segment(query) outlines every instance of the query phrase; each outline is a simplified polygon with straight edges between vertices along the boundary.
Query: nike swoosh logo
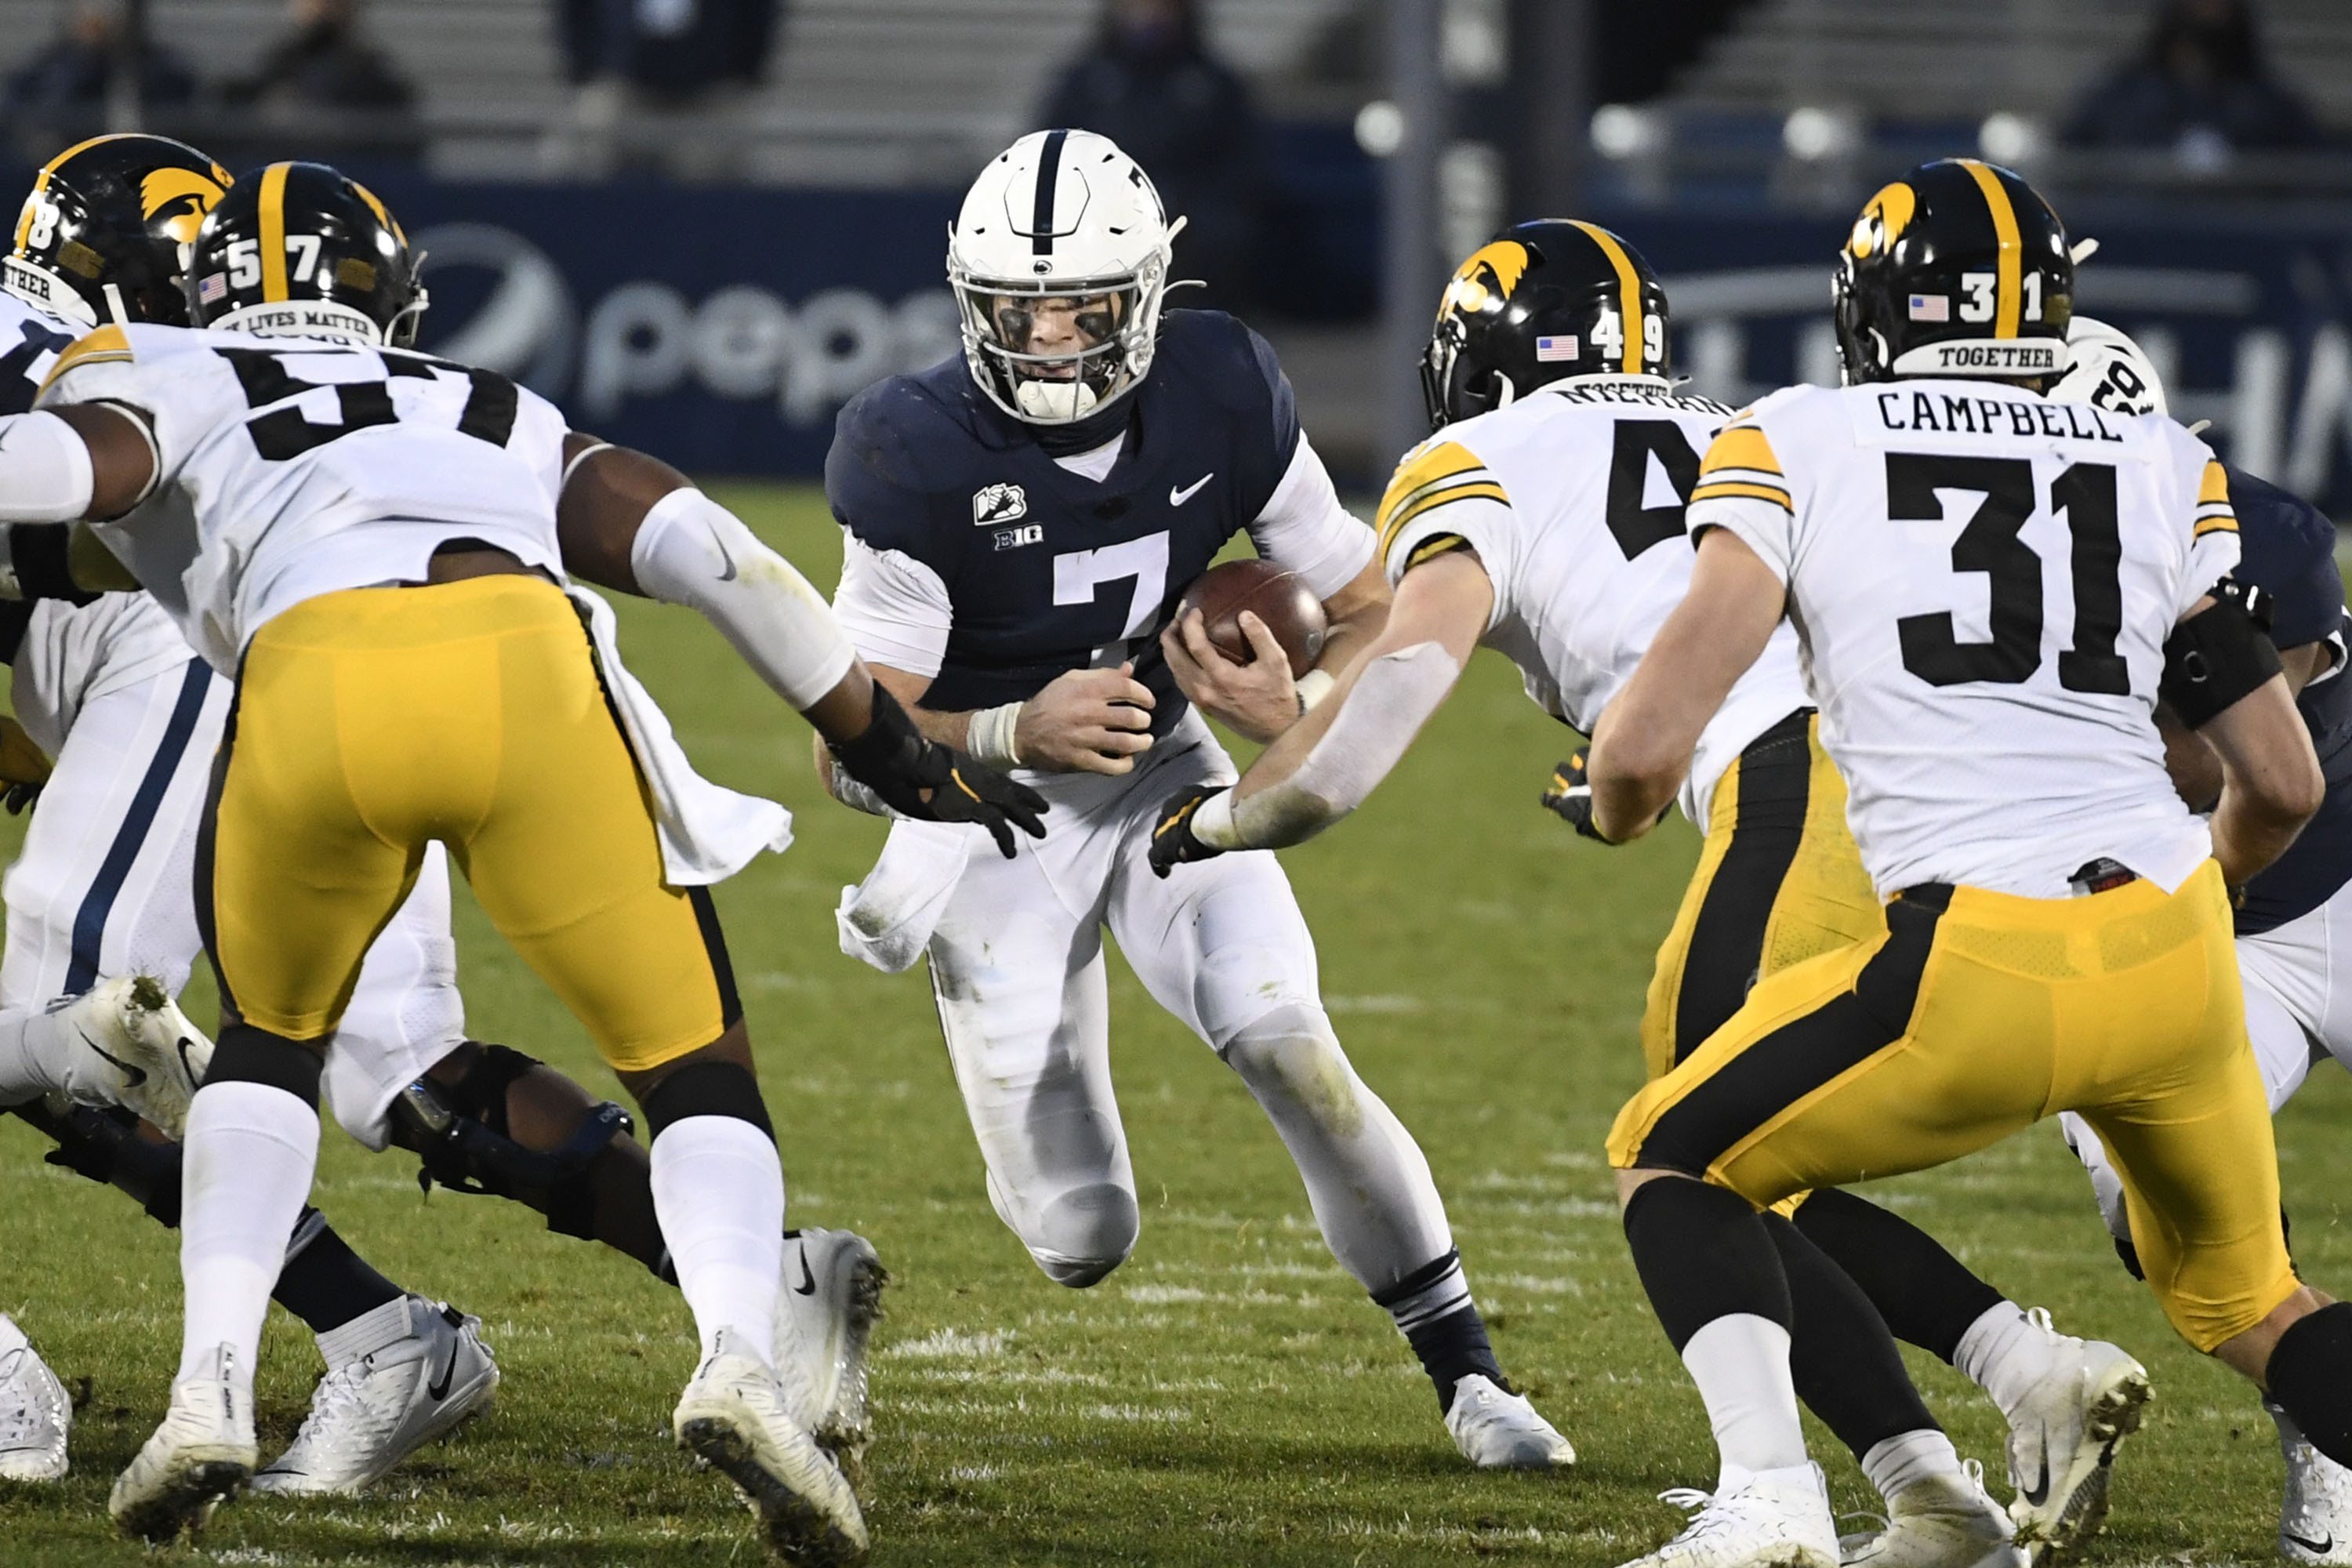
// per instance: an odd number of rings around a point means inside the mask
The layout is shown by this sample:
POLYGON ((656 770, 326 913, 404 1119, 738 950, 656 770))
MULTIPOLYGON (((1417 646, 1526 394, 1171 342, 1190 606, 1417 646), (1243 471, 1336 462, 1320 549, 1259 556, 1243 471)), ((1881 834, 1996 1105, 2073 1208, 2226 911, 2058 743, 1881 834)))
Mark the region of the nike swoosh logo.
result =
POLYGON ((725 568, 720 576, 719 581, 724 582, 734 581, 738 574, 737 568, 723 542, 714 537, 712 542, 720 553, 725 568))
POLYGON ((815 1283, 803 1249, 799 1256, 801 1273, 801 1282, 793 1287, 794 1293, 805 1296, 813 1296, 816 1290, 815 1283))
POLYGON ((2318 1555, 2326 1555, 2332 1551, 2334 1543, 2332 1534, 2316 1540, 2306 1538, 2283 1529, 2282 1534, 2285 1539, 2318 1555))
POLYGON ((448 1358, 438 1378, 429 1384, 427 1390, 428 1396, 437 1404, 446 1397, 454 1374, 454 1368, 460 1345, 454 1342, 448 1358))
POLYGON ((77 1032, 87 1045, 100 1057, 114 1066, 125 1075, 125 1088, 135 1089, 146 1084, 148 1076, 146 1072, 107 1051, 97 1044, 87 1033, 77 1026, 77 1032))
POLYGON ((1170 493, 1170 503, 1171 507, 1180 507, 1210 482, 1215 472, 1212 470, 1190 486, 1180 489, 1172 488, 1170 493))
POLYGON ((2033 1486, 2021 1487, 2021 1494, 2030 1506, 2039 1508, 2046 1502, 2049 1489, 2049 1475, 2046 1452, 2040 1458, 2040 1476, 2033 1486))
POLYGON ((201 1078, 191 1062, 189 1055, 193 1043, 189 1037, 183 1036, 176 1040, 176 1049, 184 1073, 191 1086, 201 1086, 201 1078))

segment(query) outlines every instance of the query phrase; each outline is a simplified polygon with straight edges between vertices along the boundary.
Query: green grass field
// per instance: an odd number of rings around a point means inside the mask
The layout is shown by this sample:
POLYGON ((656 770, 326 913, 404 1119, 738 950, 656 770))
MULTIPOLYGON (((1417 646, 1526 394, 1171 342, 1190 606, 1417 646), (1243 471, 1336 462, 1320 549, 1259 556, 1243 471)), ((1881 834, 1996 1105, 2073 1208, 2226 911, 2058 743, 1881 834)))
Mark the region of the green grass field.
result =
MULTIPOLYGON (((1622 852, 1576 840, 1533 803, 1566 739, 1491 654, 1369 807, 1286 861, 1319 940, 1325 995, 1355 1061, 1427 1149, 1504 1363, 1580 1447, 1580 1465, 1555 1477, 1475 1475, 1458 1462, 1403 1342, 1326 1254, 1281 1146, 1242 1087, 1114 963, 1115 1058, 1146 1218, 1140 1247, 1111 1279, 1078 1294, 1045 1281, 991 1210, 921 978, 882 976, 838 954, 831 910, 878 847, 882 826, 824 802, 810 775, 806 731, 690 614, 625 605, 625 647, 711 776, 782 797, 799 813, 800 842, 718 891, 784 1156, 794 1221, 857 1228, 876 1240, 895 1277, 874 1373, 878 1427, 868 1511, 878 1564, 1418 1564, 1492 1559, 1613 1565, 1680 1527, 1655 1492, 1714 1479, 1705 1415, 1637 1290, 1600 1151, 1609 1119, 1640 1077, 1633 1034, 1650 962, 1696 852, 1682 824, 1622 852)), ((667 1417, 695 1356, 682 1301, 625 1259, 543 1232, 535 1215, 492 1199, 418 1194, 406 1157, 372 1157, 331 1130, 316 1198, 353 1242, 399 1281, 479 1313, 506 1374, 497 1407, 359 1501, 300 1507, 247 1499, 219 1514, 198 1554, 223 1563, 284 1564, 702 1564, 759 1561, 730 1489, 673 1449, 667 1417)), ((1951 1170, 1874 1187, 2019 1299, 2147 1360, 2158 1398, 2119 1467, 2114 1519, 2095 1562, 2270 1561, 2281 1468, 2269 1425, 2244 1388, 2182 1347, 2113 1258, 2081 1178, 2053 1130, 2037 1130, 1951 1170)), ((40 1163, 37 1137, 12 1120, 0 1138, 11 1181, 0 1297, 80 1397, 69 1482, 0 1495, 0 1564, 131 1563, 103 1514, 107 1486, 159 1416, 178 1341, 176 1244, 116 1194, 40 1163)), ((2300 1258, 2319 1284, 2352 1282, 2340 1194, 2352 1189, 2344 1075, 2320 1073, 2281 1123, 2282 1154, 2300 1258)), ((586 1041, 461 897, 460 942, 473 1032, 528 1049, 613 1092, 586 1041)), ((814 494, 740 488, 724 493, 815 577, 830 582, 840 546, 814 494)), ((264 1450, 291 1436, 320 1366, 306 1332, 273 1310, 259 1386, 264 1450)), ((1922 1381, 1962 1449, 2000 1473, 1999 1417, 1955 1374, 1919 1357, 1922 1381)), ((1874 1502, 1853 1461, 1814 1429, 1840 1509, 1874 1502)))

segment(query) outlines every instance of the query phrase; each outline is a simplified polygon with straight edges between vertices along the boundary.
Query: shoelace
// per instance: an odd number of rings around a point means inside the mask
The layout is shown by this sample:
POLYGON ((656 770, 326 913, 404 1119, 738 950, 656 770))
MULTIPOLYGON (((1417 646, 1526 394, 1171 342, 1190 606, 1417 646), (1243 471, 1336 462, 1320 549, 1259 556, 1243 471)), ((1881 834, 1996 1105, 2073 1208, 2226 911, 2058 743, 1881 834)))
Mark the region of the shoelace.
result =
POLYGON ((318 1435, 346 1410, 363 1417, 370 1415, 361 1392, 373 1367, 373 1358, 363 1357, 329 1373, 319 1385, 310 1406, 290 1448, 298 1450, 315 1440, 321 1440, 318 1435))
POLYGON ((1699 1489, 1680 1488, 1656 1494, 1661 1501, 1687 1510, 1693 1517, 1669 1544, 1695 1542, 1725 1525, 1727 1515, 1711 1506, 1717 1501, 1715 1494, 1699 1489))

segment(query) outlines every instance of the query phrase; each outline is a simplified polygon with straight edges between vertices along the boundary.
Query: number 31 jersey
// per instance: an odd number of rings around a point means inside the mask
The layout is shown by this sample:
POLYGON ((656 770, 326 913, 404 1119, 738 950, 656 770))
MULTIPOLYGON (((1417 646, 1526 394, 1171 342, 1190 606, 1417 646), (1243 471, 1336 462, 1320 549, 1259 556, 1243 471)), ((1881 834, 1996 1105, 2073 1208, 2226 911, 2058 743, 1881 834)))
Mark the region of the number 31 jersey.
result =
POLYGON ((2003 385, 1925 379, 1836 389, 1796 387, 1769 396, 1726 427, 1707 450, 1689 513, 1693 532, 1723 526, 1746 542, 1783 582, 1822 720, 1822 742, 1849 784, 1849 820, 1866 867, 1882 894, 1931 880, 2039 898, 2065 896, 2079 868, 2107 857, 2170 890, 2210 854, 2210 835, 2172 790, 2152 715, 2167 641, 2179 618, 2237 563, 2238 535, 2221 468, 2204 444, 2162 416, 2126 416, 2003 385))
MULTIPOLYGON (((1733 414, 1724 405, 1676 393, 1661 377, 1605 375, 1551 382, 1501 409, 1451 425, 1404 458, 1389 487, 1376 521, 1384 571, 1396 583, 1412 564, 1461 544, 1475 550, 1496 595, 1484 642, 1518 666, 1530 700, 1588 735, 1686 590, 1695 557, 1685 530, 1685 506, 1710 437, 1733 414)), ((1684 795, 1684 808, 1704 829, 1714 784, 1750 741, 1809 700, 1798 668, 1795 633, 1784 626, 1702 735, 1684 795)))
POLYGON ((234 675, 246 641, 267 621, 303 600, 342 589, 424 579, 434 549, 454 538, 479 539, 562 579, 554 515, 567 421, 551 405, 499 376, 400 350, 135 324, 98 330, 62 353, 41 396, 41 406, 104 402, 134 416, 151 435, 158 456, 155 492, 130 514, 97 531, 178 622, 188 641, 220 672, 234 675))

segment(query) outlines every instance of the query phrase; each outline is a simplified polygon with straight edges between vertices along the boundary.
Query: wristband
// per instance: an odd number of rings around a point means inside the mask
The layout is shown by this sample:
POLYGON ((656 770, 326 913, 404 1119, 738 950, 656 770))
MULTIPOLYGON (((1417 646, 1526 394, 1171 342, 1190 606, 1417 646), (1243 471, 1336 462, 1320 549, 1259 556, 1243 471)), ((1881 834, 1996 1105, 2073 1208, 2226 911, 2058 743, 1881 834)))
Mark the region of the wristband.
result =
POLYGON ((1015 701, 970 714, 966 750, 978 761, 1001 770, 1021 765, 1016 739, 1017 721, 1025 703, 1015 701))
POLYGON ((1233 805, 1234 789, 1228 787, 1206 798, 1193 813, 1189 825, 1192 837, 1205 847, 1219 850, 1238 850, 1249 847, 1242 839, 1234 818, 1233 805))
POLYGON ((1295 683, 1301 715, 1310 710, 1328 696, 1337 684, 1337 679, 1324 668, 1312 668, 1295 683))

